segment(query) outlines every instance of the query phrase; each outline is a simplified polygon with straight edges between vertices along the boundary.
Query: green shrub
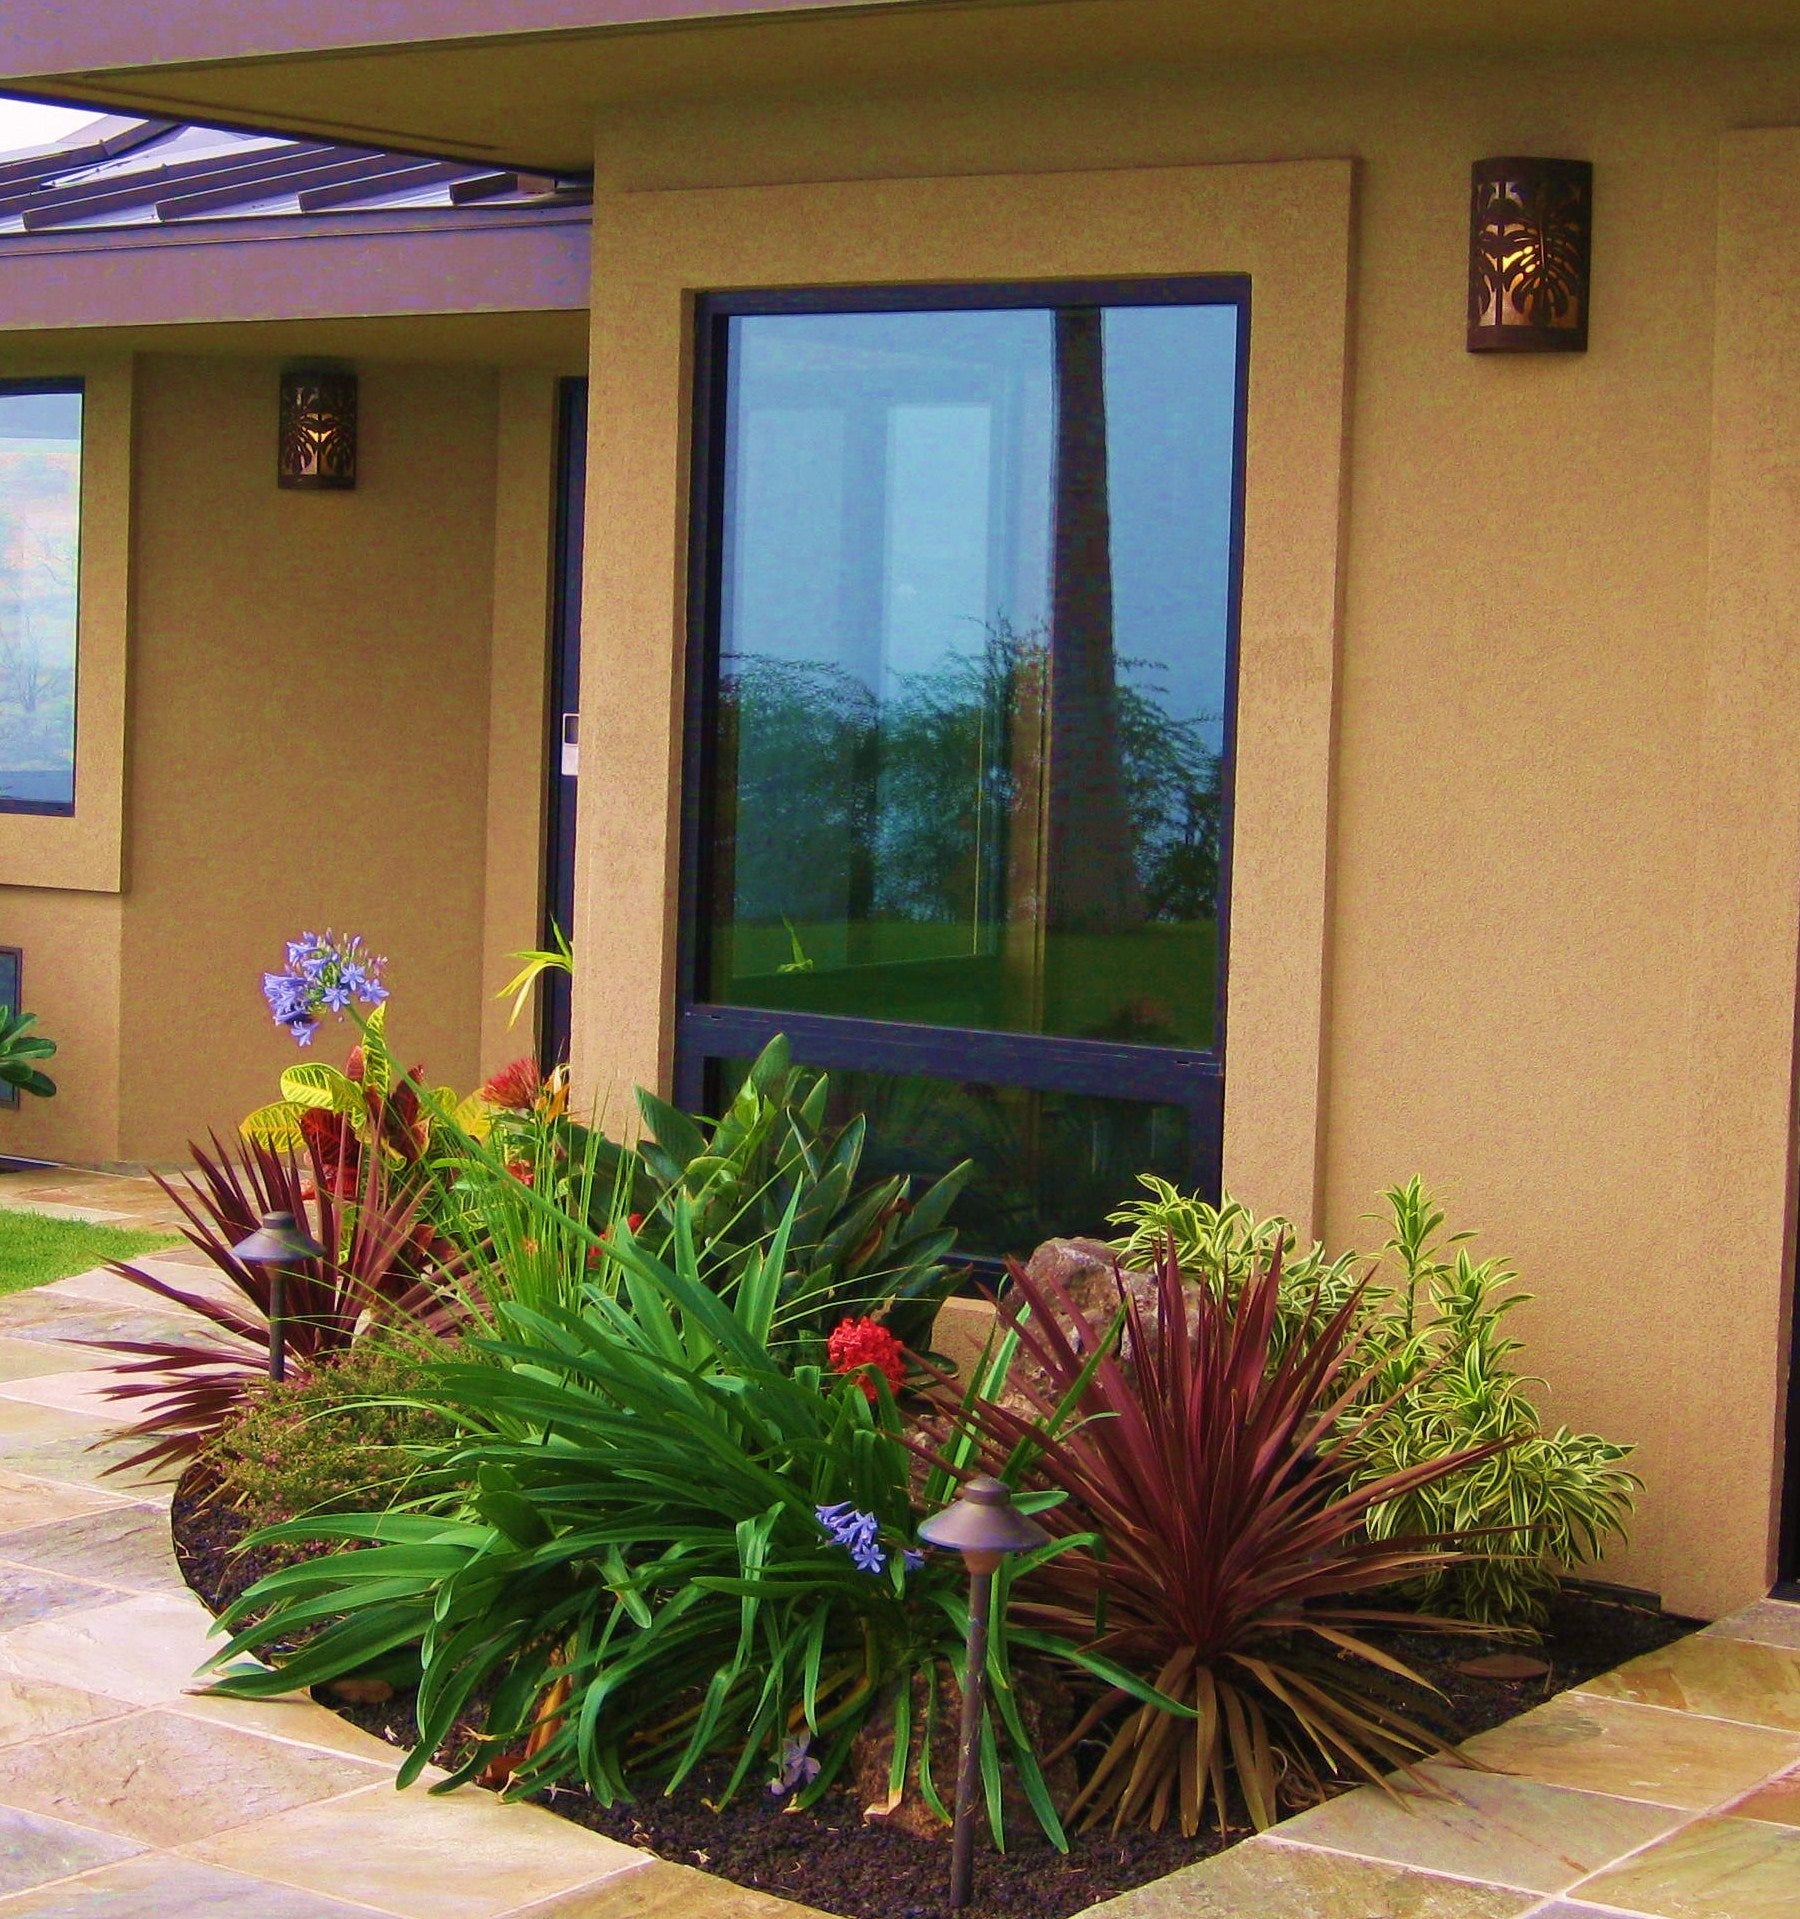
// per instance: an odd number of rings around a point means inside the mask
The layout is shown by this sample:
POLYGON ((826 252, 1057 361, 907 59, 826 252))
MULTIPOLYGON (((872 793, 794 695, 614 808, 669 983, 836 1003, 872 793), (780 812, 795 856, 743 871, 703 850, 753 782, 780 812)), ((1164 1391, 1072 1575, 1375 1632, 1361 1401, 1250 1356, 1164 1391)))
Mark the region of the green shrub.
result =
POLYGON ((1126 1202, 1108 1218, 1125 1231, 1114 1243, 1128 1268, 1153 1270, 1171 1242, 1183 1277, 1209 1284, 1234 1304, 1246 1285, 1266 1271, 1277 1248, 1282 1249, 1275 1346, 1279 1357, 1297 1332, 1314 1320, 1315 1308, 1328 1319, 1357 1294, 1356 1254, 1344 1254, 1328 1261, 1319 1242, 1304 1252, 1296 1246, 1292 1224, 1277 1215, 1259 1221, 1246 1206, 1226 1195, 1218 1207, 1181 1192, 1168 1181, 1147 1173, 1139 1178, 1151 1197, 1126 1202))
POLYGON ((35 1062, 55 1056, 57 1043, 31 1032, 36 1017, 0 1003, 0 1084, 42 1098, 54 1096, 57 1085, 35 1062))
POLYGON ((1625 1464, 1634 1449, 1562 1426, 1547 1432, 1527 1388, 1543 1382, 1512 1371, 1521 1343, 1504 1330, 1505 1315, 1529 1299, 1505 1259, 1473 1260, 1465 1232, 1451 1236, 1452 1258, 1439 1257, 1437 1240, 1445 1218, 1417 1178, 1384 1193, 1395 1229, 1382 1251, 1399 1265, 1402 1284, 1382 1302, 1370 1331, 1379 1355, 1368 1400, 1394 1398, 1390 1409, 1366 1425, 1353 1445, 1360 1485, 1422 1460, 1496 1440, 1504 1449, 1461 1473, 1372 1508, 1368 1527, 1375 1536, 1478 1529, 1462 1562, 1435 1572, 1416 1589, 1425 1604, 1474 1620, 1539 1628, 1562 1571, 1599 1559, 1610 1537, 1624 1534, 1641 1481, 1625 1464))
MULTIPOLYGON (((1460 1559, 1412 1586, 1412 1595, 1441 1611, 1483 1623, 1539 1628, 1562 1572, 1597 1559, 1611 1537, 1624 1534, 1641 1481, 1624 1465, 1633 1449, 1563 1427, 1547 1433, 1527 1389, 1538 1382, 1512 1370, 1521 1344, 1502 1329, 1505 1315, 1528 1298, 1506 1260, 1473 1260, 1462 1232, 1443 1240, 1449 1259, 1438 1252, 1445 1217, 1417 1177, 1383 1194, 1392 1230, 1360 1302, 1357 1329, 1365 1386, 1345 1418, 1353 1485, 1361 1489, 1394 1473, 1498 1441, 1503 1449, 1462 1471, 1370 1509, 1368 1529, 1378 1539, 1454 1532, 1465 1536, 1460 1559)), ((1247 1277, 1293 1229, 1280 1217, 1259 1220, 1230 1198, 1216 1209, 1148 1176, 1149 1199, 1130 1202, 1112 1217, 1125 1231, 1117 1243, 1127 1265, 1146 1266, 1158 1247, 1172 1240, 1184 1275, 1238 1297, 1247 1277)), ((1356 1255, 1328 1259, 1317 1243, 1283 1269, 1279 1315, 1283 1347, 1317 1303, 1331 1313, 1356 1293, 1356 1255)))
POLYGON ((451 1420, 418 1398, 426 1376, 418 1349, 380 1339, 364 1339, 294 1383, 267 1387, 213 1441, 203 1456, 218 1475, 221 1496, 257 1528, 324 1513, 378 1512, 422 1490, 429 1475, 428 1465, 456 1435, 451 1420))
POLYGON ((771 1040, 718 1120, 686 1115, 645 1090, 637 1095, 643 1131, 634 1148, 567 1119, 559 1101, 500 1113, 485 1140, 469 1136, 438 1164, 447 1195, 433 1215, 469 1249, 484 1309, 504 1299, 533 1309, 577 1310, 588 1291, 616 1291, 620 1274, 608 1251, 611 1236, 628 1218, 640 1243, 670 1258, 678 1207, 686 1212, 698 1278, 717 1293, 729 1293, 779 1228, 787 1248, 770 1335, 772 1350, 790 1364, 820 1362, 830 1330, 846 1318, 878 1316, 905 1345, 923 1349, 939 1306, 957 1278, 951 1260, 956 1234, 944 1219, 972 1169, 960 1165, 916 1198, 904 1175, 858 1186, 866 1128, 861 1116, 831 1124, 829 1076, 793 1064, 785 1039, 771 1040))
MULTIPOLYGON (((400 1777, 408 1782, 473 1710, 480 1734, 447 1785, 494 1767, 525 1792, 577 1775, 606 1804, 645 1786, 672 1789, 708 1758, 729 1763, 725 1793, 786 1778, 806 1804, 840 1775, 857 1732, 880 1704, 894 1704, 893 1788, 929 1742, 961 1659, 967 1591, 962 1567, 909 1552, 919 1517, 951 1490, 946 1467, 919 1477, 890 1391, 770 1356, 799 1198, 722 1296, 701 1277, 693 1202, 676 1197, 667 1264, 621 1226, 610 1244, 619 1290, 593 1289, 582 1312, 499 1307, 502 1335, 473 1362, 434 1366, 428 1396, 466 1435, 442 1460, 473 1491, 427 1510, 295 1521, 258 1537, 269 1542, 359 1542, 365 1549, 312 1559, 262 1579, 224 1619, 234 1638, 214 1663, 260 1651, 277 1665, 228 1671, 222 1689, 253 1698, 343 1677, 417 1647, 419 1740, 400 1777), (915 1679, 926 1701, 923 1726, 911 1723, 915 1679)), ((1034 1809, 1055 1838, 1061 1830, 1019 1718, 1003 1619, 991 1640, 984 1746, 990 1819, 1001 1830, 1000 1752, 1008 1747, 1034 1809)), ((941 1809, 926 1761, 920 1790, 941 1809)), ((1148 1689, 1107 1669, 1137 1697, 1148 1689)))

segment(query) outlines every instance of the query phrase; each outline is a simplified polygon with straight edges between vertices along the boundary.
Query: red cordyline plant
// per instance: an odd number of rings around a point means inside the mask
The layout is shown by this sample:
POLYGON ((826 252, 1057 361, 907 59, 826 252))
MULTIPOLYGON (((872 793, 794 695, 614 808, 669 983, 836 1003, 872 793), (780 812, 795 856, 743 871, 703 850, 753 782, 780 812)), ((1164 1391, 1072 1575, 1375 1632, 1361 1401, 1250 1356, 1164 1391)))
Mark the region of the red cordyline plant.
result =
POLYGON ((419 1195, 392 1192, 377 1155, 366 1155, 360 1193, 352 1206, 315 1167, 305 1177, 293 1156, 248 1141, 234 1153, 214 1136, 212 1155, 192 1147, 197 1173, 158 1182, 187 1218, 184 1236, 230 1281, 240 1298, 230 1299, 184 1288, 126 1262, 111 1270, 205 1322, 192 1339, 95 1341, 107 1350, 127 1356, 106 1395, 134 1417, 128 1431, 148 1443, 111 1469, 186 1461, 205 1447, 250 1393, 260 1390, 268 1368, 269 1270, 239 1261, 231 1248, 254 1230, 265 1211, 283 1210, 305 1220, 307 1198, 316 1196, 313 1217, 325 1257, 288 1269, 284 1307, 288 1376, 297 1381, 347 1348, 367 1324, 402 1322, 428 1332, 448 1331, 456 1316, 438 1289, 420 1279, 419 1195))
POLYGON ((1098 1321, 1058 1284, 1013 1266, 999 1321, 1019 1342, 1006 1402, 970 1395, 955 1413, 971 1464, 1065 1496, 1037 1517, 1056 1539, 1090 1534, 1020 1580, 1011 1604, 1016 1626, 1063 1636, 1152 1683, 1178 1710, 1133 1702, 1117 1689, 1099 1697, 1062 1746, 1065 1753, 1111 1719, 1118 1724, 1070 1814, 1161 1828, 1173 1808, 1185 1834, 1197 1833, 1210 1804, 1222 1828, 1229 1814, 1228 1777, 1258 1829, 1276 1820, 1278 1801, 1316 1798, 1332 1774, 1377 1780, 1447 1748, 1408 1713, 1399 1680, 1427 1683, 1362 1633, 1372 1625, 1457 1631, 1457 1625, 1365 1605, 1364 1595, 1443 1566, 1448 1539, 1369 1539, 1362 1523, 1372 1507, 1455 1472, 1497 1448, 1463 1451, 1349 1491, 1347 1413, 1365 1382, 1351 1334, 1358 1299, 1309 1320, 1277 1355, 1280 1248, 1234 1300, 1185 1285, 1172 1247, 1156 1262, 1153 1319, 1121 1289, 1118 1313, 1098 1321))

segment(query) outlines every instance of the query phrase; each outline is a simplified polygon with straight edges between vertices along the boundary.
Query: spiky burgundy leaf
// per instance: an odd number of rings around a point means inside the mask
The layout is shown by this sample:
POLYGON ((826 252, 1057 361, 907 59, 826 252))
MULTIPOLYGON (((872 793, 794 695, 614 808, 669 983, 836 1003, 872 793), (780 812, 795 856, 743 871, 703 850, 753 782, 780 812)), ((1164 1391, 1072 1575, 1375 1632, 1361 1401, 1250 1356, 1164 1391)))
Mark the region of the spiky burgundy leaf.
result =
MULTIPOLYGON (((236 1289, 238 1301, 192 1292, 127 1262, 111 1270, 203 1322, 193 1341, 96 1340, 88 1343, 122 1356, 105 1396, 134 1414, 128 1431, 151 1442, 108 1470, 183 1461, 201 1450, 265 1378, 270 1295, 268 1269, 240 1261, 232 1249, 273 1209, 308 1217, 304 1179, 295 1157, 248 1140, 233 1150, 214 1136, 210 1152, 193 1145, 194 1169, 179 1181, 158 1180, 185 1218, 184 1236, 236 1289)), ((416 1266, 420 1192, 392 1187, 378 1154, 365 1155, 355 1204, 336 1194, 314 1155, 311 1180, 317 1237, 325 1255, 287 1269, 284 1316, 290 1377, 300 1378, 349 1347, 364 1322, 401 1319, 425 1330, 442 1330, 454 1316, 441 1288, 421 1283, 416 1266)))

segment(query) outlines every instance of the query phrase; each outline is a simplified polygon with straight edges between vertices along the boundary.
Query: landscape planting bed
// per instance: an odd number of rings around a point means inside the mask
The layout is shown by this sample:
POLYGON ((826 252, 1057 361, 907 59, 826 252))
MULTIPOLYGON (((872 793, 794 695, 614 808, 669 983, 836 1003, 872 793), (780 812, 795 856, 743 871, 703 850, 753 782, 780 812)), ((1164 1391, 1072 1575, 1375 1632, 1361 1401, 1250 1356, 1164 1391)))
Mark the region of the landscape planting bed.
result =
MULTIPOLYGON (((788 1812, 764 1790, 745 1791, 722 1810, 712 1800, 723 1779, 705 1775, 676 1793, 604 1809, 581 1789, 559 1788, 542 1802, 566 1817, 655 1854, 848 1919, 934 1919, 945 1907, 948 1845, 866 1820, 856 1795, 834 1791, 808 1812, 788 1812)), ((1439 1687, 1457 1737, 1467 1737, 1500 1724, 1551 1696, 1684 1635, 1697 1623, 1589 1589, 1572 1588, 1555 1602, 1550 1630, 1534 1654, 1549 1663, 1549 1673, 1517 1678, 1476 1676, 1460 1669, 1470 1661, 1519 1648, 1515 1640, 1396 1635, 1389 1646, 1439 1687)), ((1205 1832, 1191 1841, 1171 1832, 1080 1833, 1064 1857, 1025 1818, 1014 1821, 1004 1862, 988 1849, 984 1830, 978 1860, 975 1912, 999 1919, 1061 1919, 1115 1893, 1164 1875, 1248 1836, 1247 1830, 1205 1832)), ((238 1514, 206 1498, 206 1487, 192 1471, 175 1494, 173 1517, 177 1557, 190 1586, 216 1613, 268 1569, 257 1554, 237 1551, 246 1529, 238 1514)), ((398 1745, 410 1746, 414 1733, 411 1696, 403 1692, 377 1703, 319 1696, 342 1715, 398 1745)), ((1421 1694, 1422 1713, 1434 1702, 1421 1694)))

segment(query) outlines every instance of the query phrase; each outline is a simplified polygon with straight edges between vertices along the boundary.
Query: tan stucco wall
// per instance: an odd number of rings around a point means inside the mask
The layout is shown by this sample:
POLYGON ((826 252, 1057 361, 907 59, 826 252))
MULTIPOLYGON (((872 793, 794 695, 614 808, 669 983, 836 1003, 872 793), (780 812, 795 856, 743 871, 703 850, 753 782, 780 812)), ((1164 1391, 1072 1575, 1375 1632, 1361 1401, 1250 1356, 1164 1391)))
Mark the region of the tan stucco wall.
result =
MULTIPOLYGON (((257 988, 260 969, 278 965, 283 939, 304 928, 360 932, 389 959, 395 1042, 439 1079, 465 1084, 475 1075, 486 820, 488 645, 492 592, 496 388, 489 372, 372 365, 360 369, 358 487, 350 493, 282 492, 272 481, 275 363, 148 357, 139 361, 130 885, 124 899, 122 1132, 137 1155, 175 1155, 197 1123, 228 1124, 269 1092, 294 1047, 270 1022, 257 988)), ((325 1028, 318 1049, 341 1055, 349 1028, 325 1028)))
MULTIPOLYGON (((1700 834, 1741 738, 1706 752, 1709 657, 1708 599, 1721 135, 1738 126, 1800 122, 1800 51, 1700 51, 1222 65, 1103 84, 749 100, 607 116, 597 135, 602 187, 631 190, 1348 156, 1358 162, 1335 751, 1314 756, 1314 792, 1330 810, 1332 858, 1316 881, 1326 935, 1316 1222, 1336 1245, 1378 1237, 1363 1217, 1378 1186, 1419 1169, 1491 1249, 1512 1253, 1540 1298, 1516 1322, 1550 1383, 1548 1412, 1639 1442, 1649 1490, 1633 1543, 1607 1570, 1699 1610, 1721 1609, 1766 1586, 1777 1476, 1800 845, 1782 837, 1740 875, 1771 893, 1769 911, 1733 919, 1715 884, 1701 924, 1704 873, 1734 853, 1700 834), (1583 358, 1476 358, 1462 350, 1468 163, 1483 154, 1524 151, 1588 156, 1596 165, 1593 347, 1583 358), (1702 1070, 1693 1056, 1724 978, 1695 957, 1720 938, 1733 942, 1731 991, 1744 999, 1723 1062, 1702 1070), (1759 1068, 1750 1103, 1712 1096, 1749 1062, 1759 1068)), ((585 951, 618 963, 593 904, 632 929, 632 966, 667 979, 666 856, 623 860, 589 790, 585 951)), ((653 391, 628 385, 595 408, 590 526, 604 526, 604 455, 632 439, 667 502, 679 499, 666 355, 653 391)), ((853 248, 832 228, 778 278, 826 280, 849 251, 871 279, 915 273, 919 234, 893 217, 924 202, 870 199, 853 248)), ((586 1063, 593 1084, 665 1050, 664 1037, 610 972, 590 1001, 586 1063)), ((666 693, 677 677, 664 626, 608 627, 605 592, 589 601, 586 677, 650 650, 620 694, 666 693)), ((663 266, 623 250, 606 259, 620 327, 655 327, 663 266)), ((1228 1131, 1263 1125, 1256 1102, 1291 1099, 1291 1075, 1256 1084, 1234 1048, 1228 1131)), ((632 575, 640 608, 668 602, 680 541, 667 526, 632 575)), ((1001 221, 968 237, 960 271, 989 274, 1009 239, 1001 221)), ((1289 749, 1279 705, 1239 745, 1246 766, 1289 749)), ((1797 564, 1789 493, 1786 520, 1758 549, 1790 591, 1797 564)), ((1761 297, 1761 325, 1800 327, 1799 279, 1761 297)), ((659 787, 660 740, 634 749, 640 795, 659 787)), ((1296 1203, 1239 1158, 1246 1198, 1296 1203)), ((1286 929, 1244 926, 1240 900, 1232 961, 1286 929)), ((1242 260, 1203 253, 1145 266, 1232 271, 1242 260)), ((589 594, 622 559, 590 537, 589 594)), ((1800 694, 1777 674, 1767 690, 1792 730, 1800 694)), ((1336 244, 1325 226, 1285 236, 1299 250, 1336 244)), ((596 323, 594 375, 605 381, 607 340, 596 323)), ((1793 650, 1779 623, 1764 648, 1793 650)))
MULTIPOLYGON (((0 1113, 0 1153, 103 1162, 179 1159, 185 1142, 265 1101, 296 1049, 269 1021, 258 990, 260 971, 280 964, 282 940, 305 927, 360 931, 389 958, 395 1040, 439 1082, 475 1082, 506 953, 537 941, 554 374, 547 369, 360 361, 360 483, 350 494, 283 493, 273 482, 276 358, 235 339, 218 355, 148 354, 120 363, 135 419, 131 437, 101 441, 121 472, 120 500, 84 517, 84 562, 116 572, 122 694, 126 570, 131 570, 129 722, 110 749, 118 894, 82 893, 75 873, 16 854, 0 859, 0 942, 26 949, 26 1002, 58 1044, 58 1097, 0 1113)), ((90 628, 84 604, 81 673, 106 687, 112 627, 90 628)), ((0 371, 51 366, 54 350, 0 345, 0 371)), ((317 1053, 341 1058, 352 1034, 327 1026, 317 1053)), ((78 821, 105 817, 86 784, 78 789, 78 821)))
POLYGON ((16 1109, 0 1109, 0 1154, 55 1160, 109 1161, 118 1157, 120 958, 121 900, 114 893, 0 885, 0 943, 20 947, 24 952, 23 995, 26 1009, 37 1017, 37 1032, 58 1042, 58 1053, 44 1065, 59 1089, 49 1100, 22 1095, 16 1109))
POLYGON ((496 996, 518 968, 511 955, 541 946, 549 648, 547 644, 554 542, 556 389, 555 378, 531 371, 508 371, 501 376, 499 394, 487 769, 486 892, 484 906, 480 1067, 484 1075, 535 1049, 535 998, 509 1027, 511 1001, 496 996))

